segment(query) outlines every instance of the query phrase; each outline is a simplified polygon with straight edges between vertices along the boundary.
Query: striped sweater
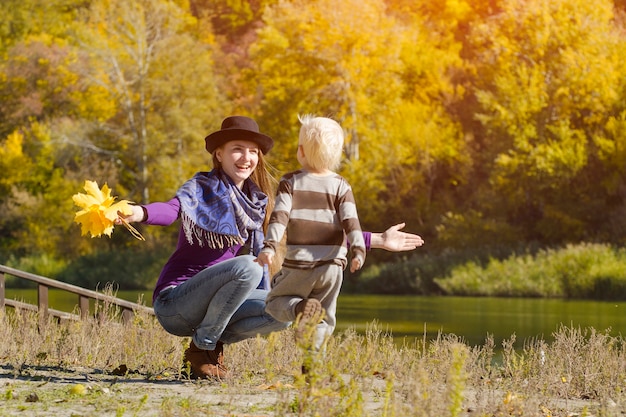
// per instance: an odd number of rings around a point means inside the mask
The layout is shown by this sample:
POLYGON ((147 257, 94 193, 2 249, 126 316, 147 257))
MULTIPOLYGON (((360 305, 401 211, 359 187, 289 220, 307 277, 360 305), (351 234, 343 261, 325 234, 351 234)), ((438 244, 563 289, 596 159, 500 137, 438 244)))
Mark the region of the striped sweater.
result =
POLYGON ((324 176, 315 175, 303 170, 298 170, 285 175, 280 182, 276 197, 275 207, 271 215, 263 251, 269 251, 275 253, 286 230, 287 238, 286 242, 287 248, 283 266, 298 269, 309 269, 323 264, 334 263, 346 268, 348 255, 348 241, 351 256, 360 258, 362 266, 364 264, 366 251, 355 202, 351 187, 343 177, 334 173, 324 176))

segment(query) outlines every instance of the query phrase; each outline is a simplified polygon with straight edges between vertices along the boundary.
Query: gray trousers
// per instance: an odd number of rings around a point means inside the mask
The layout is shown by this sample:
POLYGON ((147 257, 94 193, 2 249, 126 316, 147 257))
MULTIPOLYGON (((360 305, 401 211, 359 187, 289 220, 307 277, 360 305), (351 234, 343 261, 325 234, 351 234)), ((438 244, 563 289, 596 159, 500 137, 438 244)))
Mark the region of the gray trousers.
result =
POLYGON ((272 279, 272 285, 266 300, 266 312, 280 322, 292 322, 296 319, 295 308, 300 301, 307 298, 313 298, 318 299, 325 310, 325 316, 322 322, 317 325, 316 331, 315 344, 317 348, 321 347, 324 339, 332 334, 336 326, 336 316, 337 300, 343 280, 343 267, 335 264, 328 264, 311 269, 303 270, 283 267, 272 279))

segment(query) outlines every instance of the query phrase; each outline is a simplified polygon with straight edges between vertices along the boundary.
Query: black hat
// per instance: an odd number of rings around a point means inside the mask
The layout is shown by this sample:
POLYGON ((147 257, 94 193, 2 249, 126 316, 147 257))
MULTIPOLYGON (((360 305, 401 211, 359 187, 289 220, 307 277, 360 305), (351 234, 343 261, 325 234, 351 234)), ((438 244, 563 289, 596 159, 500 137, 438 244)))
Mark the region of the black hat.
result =
POLYGON ((265 154, 269 152, 273 146, 274 142, 272 138, 259 132, 258 124, 251 118, 243 116, 231 116, 224 119, 221 126, 221 130, 212 133, 205 138, 206 149, 210 154, 217 148, 229 141, 236 140, 246 140, 254 142, 259 145, 260 150, 265 154))

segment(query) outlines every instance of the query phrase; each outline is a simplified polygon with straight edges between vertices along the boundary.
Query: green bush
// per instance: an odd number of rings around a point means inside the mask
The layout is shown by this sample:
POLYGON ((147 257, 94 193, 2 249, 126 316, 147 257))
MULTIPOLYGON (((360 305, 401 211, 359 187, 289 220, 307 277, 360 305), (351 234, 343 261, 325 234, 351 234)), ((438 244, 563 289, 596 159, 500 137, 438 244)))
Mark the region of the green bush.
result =
MULTIPOLYGON (((34 274, 46 277, 53 277, 57 275, 67 267, 67 261, 53 258, 51 255, 45 254, 40 255, 35 255, 19 258, 12 256, 5 260, 4 264, 9 267, 34 274)), ((14 277, 9 275, 6 279, 6 286, 14 288, 31 288, 36 286, 32 282, 14 277)))
POLYGON ((577 245, 568 245, 562 248, 540 250, 535 254, 513 255, 503 260, 493 259, 482 265, 475 262, 470 262, 454 267, 448 276, 433 279, 447 295, 494 296, 586 298, 593 299, 626 299, 626 250, 616 249, 604 244, 581 243, 577 245))
POLYGON ((420 248, 410 256, 405 255, 395 262, 379 263, 372 264, 367 262, 363 270, 353 274, 347 271, 343 291, 350 293, 404 294, 426 295, 439 294, 443 292, 436 279, 450 274, 454 268, 460 266, 482 268, 494 259, 503 259, 516 252, 532 253, 534 246, 527 248, 517 248, 500 246, 496 247, 485 246, 468 250, 449 250, 439 253, 430 253, 424 248, 420 248))

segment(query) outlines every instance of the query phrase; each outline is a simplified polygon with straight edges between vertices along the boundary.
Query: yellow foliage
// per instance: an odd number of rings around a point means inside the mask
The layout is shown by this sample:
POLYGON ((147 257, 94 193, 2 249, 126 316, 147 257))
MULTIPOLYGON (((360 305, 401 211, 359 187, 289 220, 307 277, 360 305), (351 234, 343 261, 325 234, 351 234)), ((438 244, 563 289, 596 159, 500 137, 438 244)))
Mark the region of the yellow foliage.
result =
POLYGON ((0 148, 0 159, 4 160, 22 157, 23 155, 23 151, 22 147, 23 141, 23 135, 18 132, 13 132, 12 134, 8 135, 7 139, 4 143, 0 148))
POLYGON ((118 211, 126 215, 132 214, 132 209, 128 201, 124 200, 114 203, 116 197, 111 197, 111 190, 105 182, 101 190, 96 181, 85 181, 84 189, 88 194, 78 193, 73 196, 73 200, 75 204, 83 209, 77 212, 75 216, 75 221, 81 225, 81 234, 85 235, 89 233, 92 237, 99 237, 104 234, 110 237, 114 227, 114 222, 118 217, 118 211))
POLYGON ((32 176, 33 174, 31 170, 33 166, 32 160, 24 153, 24 136, 20 131, 15 131, 8 135, 4 141, 0 142, 0 169, 3 173, 0 179, 0 185, 4 187, 12 187, 14 184, 32 176))

